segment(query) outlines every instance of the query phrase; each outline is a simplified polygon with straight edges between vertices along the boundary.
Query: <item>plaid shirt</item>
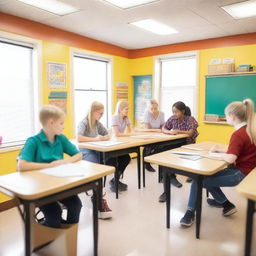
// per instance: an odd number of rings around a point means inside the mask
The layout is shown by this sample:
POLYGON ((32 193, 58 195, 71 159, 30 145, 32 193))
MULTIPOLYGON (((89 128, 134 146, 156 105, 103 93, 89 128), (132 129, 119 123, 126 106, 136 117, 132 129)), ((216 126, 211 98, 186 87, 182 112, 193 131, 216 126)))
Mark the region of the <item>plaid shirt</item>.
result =
POLYGON ((190 116, 185 116, 183 120, 180 120, 175 117, 176 116, 171 116, 166 122, 164 128, 168 130, 179 130, 186 131, 193 130, 193 134, 192 136, 187 138, 186 141, 187 144, 195 143, 196 142, 196 138, 198 135, 199 134, 197 130, 198 124, 194 117, 190 116))

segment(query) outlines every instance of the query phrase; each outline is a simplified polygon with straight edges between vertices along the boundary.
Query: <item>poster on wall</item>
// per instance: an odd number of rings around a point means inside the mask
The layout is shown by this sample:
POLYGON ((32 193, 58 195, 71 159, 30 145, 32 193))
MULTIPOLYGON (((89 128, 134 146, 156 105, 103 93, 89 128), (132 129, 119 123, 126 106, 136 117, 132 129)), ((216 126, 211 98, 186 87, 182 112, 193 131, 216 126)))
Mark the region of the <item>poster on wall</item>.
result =
POLYGON ((51 91, 49 95, 48 96, 48 100, 49 104, 54 105, 60 108, 66 113, 67 113, 67 92, 63 91, 51 91))
POLYGON ((47 80, 48 88, 53 89, 62 89, 66 88, 66 64, 60 63, 47 62, 47 80))
POLYGON ((133 76, 134 88, 134 112, 135 126, 137 127, 141 127, 141 125, 147 105, 148 100, 152 98, 152 75, 144 75, 140 76, 133 76))

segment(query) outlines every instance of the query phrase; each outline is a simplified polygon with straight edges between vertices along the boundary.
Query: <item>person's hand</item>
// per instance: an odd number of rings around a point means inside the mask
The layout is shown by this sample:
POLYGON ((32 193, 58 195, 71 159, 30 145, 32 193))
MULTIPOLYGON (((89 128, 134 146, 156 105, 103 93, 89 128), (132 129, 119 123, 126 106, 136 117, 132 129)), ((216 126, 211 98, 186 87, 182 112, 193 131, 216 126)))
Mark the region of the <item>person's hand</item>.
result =
POLYGON ((109 140, 109 136, 107 135, 103 136, 102 135, 102 140, 105 141, 109 140))
POLYGON ((178 130, 171 130, 169 134, 173 135, 177 135, 178 134, 178 130))
POLYGON ((60 159, 62 160, 57 160, 53 161, 49 164, 51 168, 52 167, 59 166, 59 165, 67 163, 66 160, 60 159))
POLYGON ((210 150, 210 152, 220 152, 220 149, 218 145, 213 145, 210 150))
POLYGON ((97 141, 101 141, 105 140, 104 137, 105 136, 99 135, 96 137, 97 141))

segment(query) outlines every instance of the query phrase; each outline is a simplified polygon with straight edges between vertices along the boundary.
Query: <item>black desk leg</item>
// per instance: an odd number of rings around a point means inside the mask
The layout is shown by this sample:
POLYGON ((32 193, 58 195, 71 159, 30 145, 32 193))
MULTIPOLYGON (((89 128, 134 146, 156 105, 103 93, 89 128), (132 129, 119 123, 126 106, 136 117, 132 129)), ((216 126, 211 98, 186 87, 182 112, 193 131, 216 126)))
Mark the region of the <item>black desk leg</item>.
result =
POLYGON ((119 180, 120 176, 119 178, 118 165, 118 159, 119 158, 115 157, 115 167, 116 169, 114 175, 115 186, 116 194, 116 199, 118 199, 118 184, 119 180))
POLYGON ((140 151, 140 147, 138 147, 137 152, 137 164, 138 178, 138 189, 142 188, 141 187, 141 162, 140 151))
MULTIPOLYGON (((167 228, 170 228, 170 188, 171 190, 170 181, 170 174, 165 171, 164 169, 163 173, 164 177, 163 181, 164 179, 164 184, 166 196, 166 222, 167 228)), ((163 170, 162 167, 161 169, 163 170)))
POLYGON ((31 207, 30 203, 26 202, 24 202, 24 209, 25 217, 25 221, 24 226, 25 224, 25 256, 30 256, 31 254, 31 218, 32 216, 31 211, 31 207))
POLYGON ((98 200, 97 200, 100 195, 100 185, 102 188, 102 180, 93 190, 93 195, 92 199, 93 205, 93 229, 94 247, 94 256, 97 256, 98 250, 98 200))
POLYGON ((144 146, 142 153, 142 167, 143 181, 143 187, 145 187, 145 163, 144 159, 145 155, 145 148, 144 146))
POLYGON ((247 205, 247 211, 246 224, 246 228, 245 245, 245 256, 250 256, 251 250, 252 235, 253 221, 253 215, 255 211, 255 202, 249 199, 248 198, 247 205))
POLYGON ((199 176, 197 180, 197 191, 196 208, 196 238, 199 239, 200 237, 200 229, 201 217, 202 201, 202 188, 203 180, 203 176, 199 176))

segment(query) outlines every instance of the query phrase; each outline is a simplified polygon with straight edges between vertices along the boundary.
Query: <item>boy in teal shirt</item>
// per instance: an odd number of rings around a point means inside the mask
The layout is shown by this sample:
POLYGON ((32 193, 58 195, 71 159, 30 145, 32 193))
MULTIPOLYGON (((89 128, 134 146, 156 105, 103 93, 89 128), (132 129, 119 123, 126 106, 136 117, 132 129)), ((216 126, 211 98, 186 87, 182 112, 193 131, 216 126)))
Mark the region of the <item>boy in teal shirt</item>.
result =
MULTIPOLYGON (((40 133, 27 139, 23 149, 20 154, 18 164, 18 171, 24 171, 35 170, 57 166, 61 164, 77 162, 82 159, 82 155, 72 143, 62 134, 61 134, 64 128, 65 113, 58 107, 51 105, 45 105, 40 111, 39 118, 43 128, 40 133), (68 154, 70 157, 64 160, 64 153, 68 154)), ((43 213, 45 218, 45 225, 56 228, 60 227, 60 223, 69 224, 78 223, 80 212, 82 205, 79 197, 75 195, 59 201, 67 207, 67 217, 65 221, 61 218, 62 210, 57 201, 40 207, 40 209, 43 213)))

